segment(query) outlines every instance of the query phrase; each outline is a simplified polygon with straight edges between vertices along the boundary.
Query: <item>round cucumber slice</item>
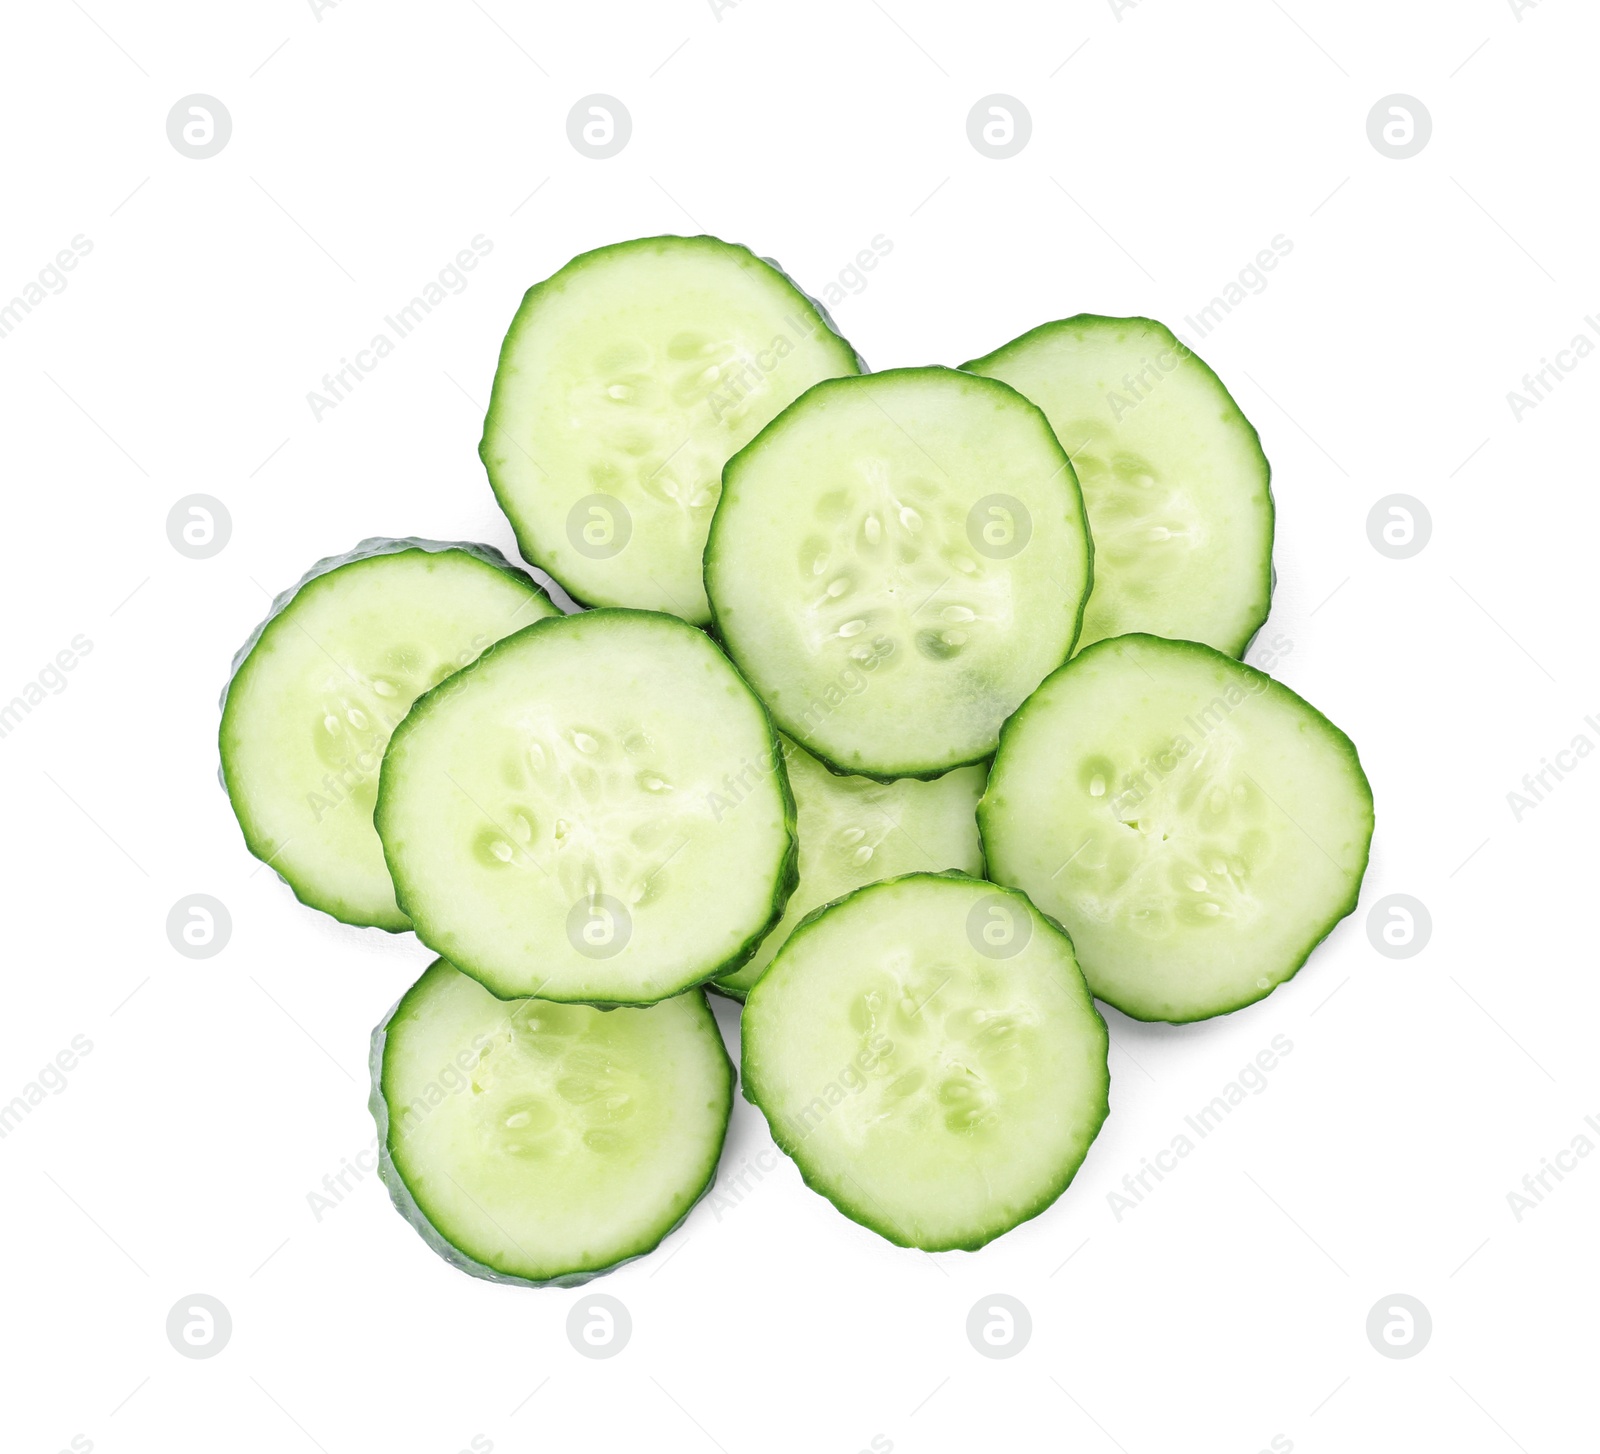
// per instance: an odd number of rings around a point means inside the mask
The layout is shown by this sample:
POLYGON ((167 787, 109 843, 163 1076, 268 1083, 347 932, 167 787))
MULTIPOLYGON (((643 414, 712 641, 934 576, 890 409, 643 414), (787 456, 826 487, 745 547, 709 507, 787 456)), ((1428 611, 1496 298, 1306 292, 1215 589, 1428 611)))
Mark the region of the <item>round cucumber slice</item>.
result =
POLYGON ((729 462, 706 553, 705 576, 718 631, 784 732, 837 771, 881 778, 930 778, 993 754, 1001 723, 1072 649, 1091 575, 1091 545, 1074 471, 1041 412, 1007 385, 942 368, 916 368, 830 381, 815 385, 729 462))
POLYGON ((962 368, 1006 381, 1042 407, 1078 472, 1095 541, 1095 577, 1078 649, 1106 637, 1139 632, 1204 642, 1239 657, 1267 616, 1272 590, 1274 516, 1269 467, 1256 433, 1215 373, 1165 326, 1150 319, 1080 315, 1041 326, 962 368))
POLYGON ((531 999, 502 1001, 443 960, 435 961, 372 1034, 372 1110, 380 1134, 380 1173, 396 1206, 433 1249, 458 1268, 488 1280, 526 1285, 577 1285, 650 1251, 682 1221, 712 1184, 731 1109, 733 1070, 704 997, 698 990, 649 1007, 604 1011, 531 999))
POLYGON ((501 997, 636 1004, 658 1001, 740 965, 778 918, 795 882, 794 808, 772 727, 763 707, 708 636, 674 617, 652 612, 606 609, 542 621, 506 639, 416 703, 393 736, 383 763, 375 820, 401 905, 422 941, 501 997))
POLYGON ((1094 994, 1135 1019, 1186 1022, 1226 1013, 1260 999, 1295 974, 1316 946, 1357 903, 1374 823, 1372 793, 1350 738, 1286 686, 1204 645, 1135 634, 1099 642, 1052 675, 1006 726, 978 817, 992 877, 1022 890, 1069 931, 1094 994))
POLYGON ((867 886, 812 915, 791 935, 749 995, 742 1018, 744 1094, 765 1114, 778 1146, 795 1160, 806 1183, 850 1217, 902 1247, 973 1250, 1047 1208, 1070 1183, 1108 1112, 1108 1033, 1085 985, 1066 935, 1021 895, 960 874, 915 874, 867 886))
POLYGON ((742 1000, 800 921, 815 908, 868 883, 913 872, 957 869, 978 877, 984 868, 974 812, 988 776, 983 766, 959 768, 931 782, 906 779, 884 784, 864 777, 836 775, 787 738, 782 741, 789 781, 796 802, 799 843, 799 880, 782 918, 751 958, 736 973, 718 979, 709 987, 742 1000))
POLYGON ((495 640, 559 611, 533 580, 489 547, 415 539, 372 538, 345 554, 320 560, 298 584, 274 600, 270 613, 237 654, 222 698, 221 777, 251 852, 278 872, 302 902, 350 924, 402 931, 411 926, 398 905, 372 820, 380 767, 389 736, 419 694, 466 665, 495 640))
POLYGON ((661 609, 700 625, 709 621, 700 563, 724 463, 783 408, 819 379, 859 372, 856 354, 785 274, 744 248, 713 237, 662 236, 605 246, 575 258, 525 296, 504 341, 480 451, 496 496, 514 526, 523 556, 546 570, 581 603, 661 609))

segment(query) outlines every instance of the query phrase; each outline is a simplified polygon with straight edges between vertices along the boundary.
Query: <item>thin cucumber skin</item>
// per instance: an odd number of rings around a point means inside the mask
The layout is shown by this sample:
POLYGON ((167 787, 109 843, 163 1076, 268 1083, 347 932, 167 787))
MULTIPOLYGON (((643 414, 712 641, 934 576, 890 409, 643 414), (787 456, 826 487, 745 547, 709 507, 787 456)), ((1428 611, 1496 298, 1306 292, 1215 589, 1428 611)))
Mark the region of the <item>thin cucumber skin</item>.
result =
MULTIPOLYGON (((243 665, 264 635, 304 588, 317 579, 347 565, 373 557, 417 551, 426 553, 463 552, 523 584, 554 610, 559 610, 539 582, 493 547, 475 542, 448 542, 416 537, 367 537, 349 551, 320 559, 294 584, 273 599, 268 613, 232 657, 229 676, 219 696, 218 759, 217 778, 233 809, 250 853, 272 868, 271 859, 259 850, 250 827, 239 813, 229 780, 225 739, 229 721, 228 708, 231 689, 243 665)), ((312 888, 299 885, 275 867, 274 874, 287 886, 301 904, 353 927, 381 929, 392 934, 408 932, 413 926, 404 915, 394 921, 376 923, 346 915, 338 901, 324 899, 312 888)))
MULTIPOLYGON (((1173 640, 1144 633, 1131 633, 1094 643, 1046 679, 1047 683, 1104 649, 1111 649, 1123 642, 1156 642, 1163 648, 1180 647, 1203 657, 1218 657, 1231 667, 1265 683, 1265 691, 1289 697, 1314 718, 1354 768, 1365 791, 1369 820, 1359 873, 1347 900, 1319 927, 1288 974, 1264 990, 1206 1012, 1184 1017, 1167 1017, 1145 1013, 1108 999, 1104 1001, 1129 1018, 1144 1023, 1188 1024, 1201 1022, 1236 1012, 1268 997, 1275 989, 1293 979, 1336 927, 1357 908, 1370 856, 1370 847, 1376 824, 1375 802, 1369 780, 1352 739, 1323 713, 1287 686, 1260 670, 1203 643, 1173 640)), ((996 868, 990 846, 989 811, 994 775, 977 808, 979 832, 991 874, 1004 872, 996 868)), ((996 764, 1004 753, 1007 735, 1029 709, 1026 701, 1002 728, 996 764)))
MULTIPOLYGON (((744 676, 734 649, 718 619, 715 599, 711 590, 711 573, 730 483, 744 462, 771 431, 776 432, 792 412, 798 410, 813 393, 848 381, 852 376, 819 381, 772 419, 744 448, 734 454, 723 468, 723 487, 713 514, 703 559, 702 575, 712 616, 707 628, 744 676)), ((1078 605, 1071 636, 1063 662, 1070 660, 1082 631, 1084 615, 1094 582, 1094 546, 1082 490, 1069 457, 1040 408, 1006 382, 983 375, 972 376, 1011 395, 1038 415, 1047 435, 1056 441, 1075 503, 1085 545, 1085 585, 1078 605)), ((913 766, 894 772, 872 772, 858 766, 843 766, 829 758, 817 743, 791 723, 781 723, 779 727, 836 776, 859 776, 884 784, 907 778, 929 782, 961 767, 991 762, 994 752, 984 752, 959 762, 930 766, 913 766)), ((877 371, 874 378, 908 374, 936 375, 956 372, 938 364, 877 371)))
MULTIPOLYGON (((798 809, 784 764, 780 742, 769 710, 722 647, 712 640, 759 709, 767 730, 784 813, 788 845, 778 871, 769 918, 725 961, 695 972, 659 999, 667 999, 739 969, 755 952, 764 938, 780 921, 788 901, 799 882, 798 809)), ((387 794, 391 786, 390 755, 397 741, 421 719, 423 706, 435 695, 461 686, 462 679, 506 645, 566 618, 547 617, 493 643, 470 664, 419 696, 390 738, 380 770, 374 814, 385 859, 395 883, 396 900, 423 944, 428 944, 427 926, 408 909, 392 852, 381 830, 387 794)), ((582 613, 586 620, 613 616, 657 618, 688 630, 700 630, 670 613, 621 607, 599 607, 582 613)), ((492 971, 457 960, 448 961, 501 1000, 515 1000, 530 997, 496 985, 492 971)), ((554 1002, 586 1005, 598 1009, 646 1007, 659 1001, 600 1000, 547 993, 537 997, 554 1002)))
MULTIPOLYGON (((550 568, 549 558, 531 532, 513 513, 490 462, 493 438, 504 432, 499 418, 509 374, 506 365, 514 344, 548 284, 597 257, 668 240, 704 242, 747 256, 753 262, 776 273, 847 351, 857 372, 868 372, 865 361, 838 329, 829 311, 808 293, 773 259, 756 255, 750 248, 709 235, 661 234, 604 245, 576 255, 552 275, 527 289, 502 342, 478 453, 496 501, 512 527, 522 558, 550 575, 579 607, 627 609, 622 603, 580 596, 550 568)), ((695 621, 690 623, 704 627, 707 622, 695 621)))
MULTIPOLYGON (((502 1271, 474 1259, 451 1243, 422 1211, 393 1161, 390 1142, 391 1129, 384 1077, 384 1058, 388 1026, 420 989, 428 973, 446 960, 436 959, 371 1032, 369 1059, 370 1092, 368 1106, 376 1124, 379 1153, 378 1173, 396 1209, 429 1247, 447 1263, 472 1276, 495 1283, 535 1288, 550 1287, 571 1288, 580 1286, 649 1254, 682 1225, 714 1185, 720 1157, 713 1160, 711 1172, 684 1212, 650 1244, 603 1266, 575 1270, 550 1279, 537 1280, 502 1271)), ((727 1072, 722 1116, 724 1141, 732 1109, 735 1069, 713 1020, 712 1028, 727 1072)), ((700 996, 708 1018, 711 1011, 700 996)))
MULTIPOLYGON (((741 1014, 741 1052, 740 1079, 741 1095, 761 1113, 777 1146, 796 1166, 805 1186, 835 1206, 842 1214, 899 1247, 913 1250, 975 1252, 1018 1226, 1034 1219, 1055 1203, 1071 1184, 1110 1114, 1110 1078, 1108 1069, 1095 1111, 1094 1130, 1087 1140, 1084 1157, 1070 1167, 1027 1211, 1003 1228, 932 1247, 909 1240, 894 1226, 888 1225, 871 1209, 844 1200, 813 1179, 797 1152, 799 1142, 783 1133, 781 1117, 770 1114, 760 1101, 760 1092, 749 1066, 748 1038, 743 1032, 743 1019, 768 978, 764 975, 750 991, 741 1014)), ((857 896, 916 878, 939 878, 974 884, 1016 898, 1072 946, 1070 935, 1060 923, 1037 907, 1021 890, 954 870, 933 874, 906 874, 864 885, 812 911, 794 928, 779 955, 784 953, 827 912, 857 896)), ((1104 1045, 1109 1050, 1109 1029, 1084 979, 1073 948, 1074 969, 1088 1009, 1099 1026, 1104 1045)))
POLYGON ((1014 348, 1060 331, 1079 333, 1096 326, 1128 324, 1143 325, 1165 332, 1187 351, 1187 359, 1208 375, 1218 390, 1232 404, 1238 416, 1253 437, 1266 469, 1263 485, 1266 501, 1269 546, 1264 564, 1264 590, 1258 618, 1240 635, 1232 649, 1224 653, 1242 660, 1267 620, 1278 580, 1271 542, 1276 538, 1276 505, 1271 484, 1271 463, 1262 446, 1259 431, 1239 406, 1220 377, 1201 356, 1160 321, 1141 315, 1115 316, 1082 313, 1040 324, 986 354, 963 363, 960 369, 990 378, 985 371, 1014 348))

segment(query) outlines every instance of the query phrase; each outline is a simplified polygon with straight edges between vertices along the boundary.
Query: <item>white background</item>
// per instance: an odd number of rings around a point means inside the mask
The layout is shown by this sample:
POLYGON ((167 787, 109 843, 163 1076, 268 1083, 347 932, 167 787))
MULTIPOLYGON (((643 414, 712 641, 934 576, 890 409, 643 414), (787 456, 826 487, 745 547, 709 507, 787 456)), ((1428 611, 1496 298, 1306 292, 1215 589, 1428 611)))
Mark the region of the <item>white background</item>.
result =
MULTIPOLYGON (((1505 395, 1596 313, 1593 78, 1600 18, 1577 1, 1332 2, 947 4, 831 0, 539 7, 512 0, 248 5, 51 0, 7 13, 2 300, 82 232, 94 250, 0 345, 5 533, 0 699, 10 699, 80 632, 94 649, 0 746, 9 968, 0 1033, 0 1101, 82 1033, 94 1050, 0 1145, 7 1450, 208 1451, 551 1449, 714 1451, 1025 1448, 1255 1454, 1277 1436, 1303 1451, 1564 1451, 1591 1446, 1600 1155, 1589 1158, 1518 1222, 1506 1196, 1600 1112, 1592 913, 1600 758, 1591 758, 1518 823, 1505 795, 1600 712, 1593 642, 1596 357, 1517 423, 1505 395), (309 563, 375 533, 479 539, 513 550, 474 453, 501 335, 523 290, 582 249, 638 234, 706 230, 753 245, 818 293, 879 233, 894 249, 835 317, 873 367, 962 360, 1070 312, 1152 313, 1188 333, 1260 428, 1276 477, 1279 585, 1267 631, 1293 644, 1275 670, 1355 738, 1375 787, 1379 825, 1362 905, 1294 981, 1246 1012, 1181 1030, 1111 1020, 1114 1111, 1074 1186, 1050 1211, 976 1255, 900 1252, 839 1216, 780 1159, 731 1209, 706 1203, 658 1253, 594 1285, 631 1309, 633 1341, 607 1363, 580 1358, 563 1330, 576 1293, 488 1286, 428 1253, 370 1174, 318 1222, 307 1195, 367 1145, 366 1036, 430 956, 413 939, 347 929, 303 908, 247 855, 215 776, 216 701, 234 648, 309 563), (315 422, 305 395, 479 232, 494 242, 485 264, 339 407, 315 422), (1120 1222, 1106 1196, 1279 1033, 1294 1044, 1267 1084, 1120 1222), (1029 1306, 1033 1340, 1010 1361, 979 1358, 963 1331, 974 1301, 1004 1291, 1029 1306), (169 1307, 194 1291, 225 1302, 233 1340, 210 1361, 180 1359, 163 1333, 169 1307), (595 162, 567 143, 566 112, 591 91, 622 98, 635 130, 620 156, 595 162), (213 960, 182 959, 166 941, 167 910, 200 891, 232 910, 232 942, 213 960), (234 536, 214 559, 186 560, 166 540, 168 508, 194 491, 226 502, 234 536), (1020 156, 994 162, 968 144, 967 110, 993 91, 1021 98, 1035 130, 1020 156), (1399 891, 1430 907, 1433 940, 1411 960, 1380 957, 1365 933, 1370 904, 1399 891), (1182 324, 1280 232, 1294 245, 1269 282, 1202 341, 1182 324), (1433 1340, 1411 1360, 1380 1358, 1364 1333, 1369 1308, 1402 1291, 1432 1311, 1433 1340), (1394 91, 1420 97, 1435 121, 1427 149, 1395 162, 1368 143, 1367 111, 1394 91), (196 162, 167 142, 166 113, 192 91, 221 98, 235 127, 221 154, 196 162), (1433 540, 1398 562, 1368 544, 1367 511, 1394 491, 1427 503, 1433 540)), ((771 1147, 760 1116, 738 1102, 723 1174, 771 1147)))

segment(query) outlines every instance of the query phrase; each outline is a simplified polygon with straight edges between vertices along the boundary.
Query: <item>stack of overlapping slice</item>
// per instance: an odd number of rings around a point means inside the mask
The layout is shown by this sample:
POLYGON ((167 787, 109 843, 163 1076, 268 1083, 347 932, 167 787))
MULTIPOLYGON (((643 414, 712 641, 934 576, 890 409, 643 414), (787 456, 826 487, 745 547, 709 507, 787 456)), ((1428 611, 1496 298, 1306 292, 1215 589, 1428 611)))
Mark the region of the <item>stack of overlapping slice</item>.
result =
POLYGON ((1357 899, 1372 829, 1372 798, 1350 739, 1289 689, 1240 661, 1271 602, 1273 507, 1259 439, 1213 372, 1159 323, 1084 315, 1044 325, 968 365, 869 373, 823 312, 776 265, 718 239, 658 237, 583 254, 528 293, 506 337, 480 452, 523 555, 587 608, 565 615, 530 577, 487 546, 375 539, 313 568, 235 658, 220 729, 223 777, 248 843, 308 904, 348 923, 412 932, 439 956, 373 1035, 373 1103, 392 1197, 432 1246, 465 1270, 505 1281, 573 1284, 653 1249, 710 1187, 732 1107, 733 1071, 702 986, 741 1000, 743 1086, 809 1185, 890 1241, 931 1250, 978 1247, 1050 1205, 1076 1174, 1108 1111, 1107 1031, 1094 999, 1139 1019, 1190 1022, 1250 1004, 1290 977, 1357 899))

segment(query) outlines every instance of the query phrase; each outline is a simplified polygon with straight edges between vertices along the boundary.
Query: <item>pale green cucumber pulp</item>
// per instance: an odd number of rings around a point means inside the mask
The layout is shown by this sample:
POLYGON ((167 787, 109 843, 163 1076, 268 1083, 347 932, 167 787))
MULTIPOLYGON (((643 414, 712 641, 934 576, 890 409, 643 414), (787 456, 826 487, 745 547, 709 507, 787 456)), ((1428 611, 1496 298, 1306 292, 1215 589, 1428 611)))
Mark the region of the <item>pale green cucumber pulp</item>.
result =
POLYGON ((419 700, 393 737, 383 763, 375 820, 401 904, 423 942, 501 996, 628 1004, 651 1003, 738 967, 781 914, 794 882, 793 804, 769 717, 707 634, 663 613, 602 609, 543 621, 499 643, 468 668, 419 700))
POLYGON ((343 555, 319 562, 305 579, 275 602, 271 614, 238 655, 224 696, 219 741, 223 781, 251 851, 285 879, 301 901, 349 923, 401 932, 410 924, 398 906, 372 818, 382 758, 391 734, 418 695, 465 666, 492 642, 559 611, 532 579, 488 547, 417 540, 372 539, 343 555))
POLYGON ((1074 470, 1040 411, 1004 384, 941 368, 922 367, 829 381, 814 386, 729 462, 705 557, 705 579, 721 638, 784 732, 837 771, 881 778, 931 777, 991 755, 1003 721, 1072 650, 1091 576, 1092 551, 1074 470))
POLYGON ((796 1161, 805 1181, 848 1216, 896 1244, 928 1250, 975 1249, 1047 1208, 1073 1179, 1108 1111, 1107 1030, 1088 993, 1067 936, 1021 895, 960 874, 916 874, 864 887, 811 916, 789 937, 747 1000, 741 1023, 744 1093, 765 1115, 778 1146, 796 1161))
POLYGON ((977 876, 984 870, 974 811, 987 779, 984 766, 960 768, 932 781, 904 779, 889 783, 833 773, 798 746, 784 738, 785 762, 796 805, 799 842, 799 881, 782 918, 748 962, 733 974, 714 981, 712 988, 742 999, 763 973, 796 925, 813 909, 868 883, 905 874, 955 869, 977 876))
POLYGON ((1227 1012, 1260 999, 1297 971, 1315 947, 1357 903, 1374 823, 1371 790, 1349 737, 1287 687, 1207 646, 1139 634, 1097 642, 1048 679, 1007 725, 978 814, 991 877, 1021 890, 1069 931, 1094 995, 1137 1019, 1185 1022, 1227 1012))
POLYGON ((1257 434, 1214 372, 1167 328, 1151 319, 1081 315, 1041 326, 962 368, 1009 383, 1043 409, 1078 473, 1095 542, 1095 577, 1077 649, 1107 637, 1136 632, 1200 641, 1238 657, 1267 617, 1272 589, 1273 506, 1269 468, 1257 434))
POLYGON ((466 1272, 500 1282, 575 1285, 653 1249, 682 1220, 711 1184, 728 1122, 734 1074, 704 995, 696 991, 647 1007, 604 1011, 531 999, 501 1000, 441 959, 429 968, 373 1034, 373 1110, 380 1136, 380 1170, 396 1205, 435 1251, 466 1272))
POLYGON ((661 236, 616 244, 582 254, 526 294, 504 341, 480 451, 497 497, 513 524, 523 556, 549 572, 581 603, 660 609, 701 625, 710 618, 700 568, 724 463, 787 405, 820 379, 859 372, 856 355, 813 304, 781 271, 744 248, 710 237, 661 236))

